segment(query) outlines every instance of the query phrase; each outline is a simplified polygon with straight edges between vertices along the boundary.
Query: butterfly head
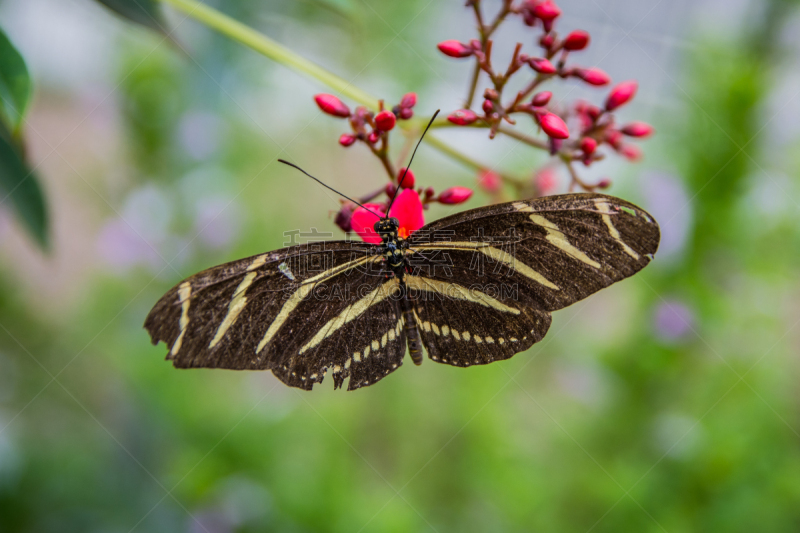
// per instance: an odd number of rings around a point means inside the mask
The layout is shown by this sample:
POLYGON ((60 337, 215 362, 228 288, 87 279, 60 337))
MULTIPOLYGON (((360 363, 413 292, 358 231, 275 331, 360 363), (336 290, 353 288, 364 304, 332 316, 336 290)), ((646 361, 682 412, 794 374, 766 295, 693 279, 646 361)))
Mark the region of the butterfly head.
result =
POLYGON ((396 239, 398 235, 399 221, 395 218, 385 218, 377 221, 374 225, 374 230, 384 241, 396 239))

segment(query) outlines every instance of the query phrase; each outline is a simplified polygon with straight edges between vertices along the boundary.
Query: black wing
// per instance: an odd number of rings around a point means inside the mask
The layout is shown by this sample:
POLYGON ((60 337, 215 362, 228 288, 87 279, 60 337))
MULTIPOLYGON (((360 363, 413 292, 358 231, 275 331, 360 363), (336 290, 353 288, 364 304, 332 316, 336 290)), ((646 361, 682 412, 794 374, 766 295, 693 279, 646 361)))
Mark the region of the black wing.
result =
POLYGON ((660 229, 654 219, 641 208, 617 198, 598 194, 571 194, 500 204, 464 212, 433 222, 409 238, 409 261, 413 268, 408 282, 420 288, 415 301, 418 325, 430 357, 435 360, 459 366, 485 363, 510 357, 543 338, 550 324, 549 312, 560 309, 637 272, 649 263, 658 246, 660 229), (448 335, 442 334, 442 325, 448 325, 448 335), (486 343, 487 335, 495 342, 486 343))
POLYGON ((337 389, 349 375, 351 389, 374 383, 401 365, 405 349, 400 316, 394 296, 396 281, 387 280, 381 259, 373 245, 340 241, 295 246, 217 266, 187 278, 165 294, 148 314, 145 324, 154 344, 164 340, 169 349, 168 358, 180 368, 201 367, 237 369, 269 369, 286 384, 309 390, 330 371, 337 389))

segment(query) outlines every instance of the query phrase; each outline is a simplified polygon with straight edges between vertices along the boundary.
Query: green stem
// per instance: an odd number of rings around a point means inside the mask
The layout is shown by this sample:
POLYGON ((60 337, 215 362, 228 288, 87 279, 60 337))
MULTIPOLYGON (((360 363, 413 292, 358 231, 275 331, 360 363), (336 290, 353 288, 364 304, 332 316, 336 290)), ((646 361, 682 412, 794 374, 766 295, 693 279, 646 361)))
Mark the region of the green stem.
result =
POLYGON ((340 77, 295 53, 255 30, 195 0, 159 0, 185 13, 196 20, 245 45, 273 60, 294 70, 302 72, 316 79, 344 96, 372 109, 378 109, 378 100, 340 77))

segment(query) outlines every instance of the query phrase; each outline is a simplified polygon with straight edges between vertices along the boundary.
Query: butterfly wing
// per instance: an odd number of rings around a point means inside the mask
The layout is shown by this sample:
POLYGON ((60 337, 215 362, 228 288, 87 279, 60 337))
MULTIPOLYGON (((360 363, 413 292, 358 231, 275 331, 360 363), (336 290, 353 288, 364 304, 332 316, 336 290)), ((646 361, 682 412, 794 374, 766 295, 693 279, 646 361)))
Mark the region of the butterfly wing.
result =
POLYGON ((415 303, 422 337, 432 359, 460 366, 490 362, 509 357, 543 338, 550 323, 549 312, 560 309, 637 272, 647 265, 659 245, 659 228, 653 218, 639 207, 614 197, 597 194, 572 194, 499 204, 464 212, 428 224, 409 239, 409 261, 412 265, 411 283, 422 286, 415 303), (448 325, 449 336, 442 335, 442 325, 448 325), (487 333, 495 342, 485 343, 487 333), (448 290, 430 288, 432 283, 448 290), (505 342, 501 345, 496 339, 502 335, 505 342), (451 334, 455 325, 458 336, 451 334), (438 336, 432 324, 438 325, 438 336))
POLYGON ((350 389, 370 384, 382 378, 401 364, 405 346, 401 349, 396 328, 400 318, 395 300, 391 297, 394 290, 384 275, 381 257, 374 254, 375 246, 341 241, 295 246, 213 267, 182 281, 165 294, 148 314, 145 324, 154 344, 164 340, 169 349, 167 357, 178 368, 202 367, 237 369, 269 369, 286 384, 306 389, 321 381, 328 372, 333 372, 335 387, 340 387, 347 376, 354 376, 349 385, 350 389), (379 346, 370 357, 362 357, 364 350, 377 337, 379 346), (390 330, 394 333, 392 343, 388 339, 390 330))

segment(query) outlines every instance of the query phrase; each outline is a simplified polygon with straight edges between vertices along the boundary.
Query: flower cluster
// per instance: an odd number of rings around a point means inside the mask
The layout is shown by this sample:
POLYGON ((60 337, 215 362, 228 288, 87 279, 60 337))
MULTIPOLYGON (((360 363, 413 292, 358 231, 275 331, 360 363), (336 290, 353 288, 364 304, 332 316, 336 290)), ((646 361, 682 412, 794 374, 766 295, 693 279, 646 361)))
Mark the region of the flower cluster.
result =
MULTIPOLYGON (((433 128, 469 126, 488 128, 490 140, 498 134, 510 136, 534 148, 547 151, 555 162, 533 172, 530 179, 520 180, 495 170, 481 167, 477 169, 478 186, 496 201, 507 199, 504 195, 507 184, 515 189, 516 197, 528 197, 553 193, 558 187, 557 165, 565 165, 570 175, 569 189, 606 189, 612 184, 609 178, 586 184, 578 175, 575 164, 591 165, 605 157, 603 146, 634 162, 641 158, 641 150, 629 140, 650 137, 654 128, 640 121, 618 126, 612 113, 633 99, 638 87, 637 81, 625 81, 612 87, 601 107, 581 100, 568 105, 557 104, 551 91, 541 90, 541 84, 557 78, 573 78, 596 88, 611 85, 611 77, 598 68, 573 63, 573 55, 589 46, 592 37, 584 30, 574 30, 562 37, 554 29, 562 11, 553 0, 504 0, 493 21, 485 23, 480 0, 469 0, 466 5, 474 11, 479 35, 467 43, 449 39, 438 44, 438 49, 448 57, 474 61, 474 73, 464 107, 433 123, 433 128), (523 53, 522 44, 518 43, 507 66, 497 70, 492 61, 492 36, 509 16, 518 16, 525 25, 540 29, 534 54, 523 53), (545 138, 531 137, 513 128, 520 119, 533 121, 545 138), (510 96, 503 95, 511 76, 529 76, 522 89, 510 96), (472 108, 482 73, 490 85, 483 90, 479 109, 472 108)), ((321 94, 315 96, 316 104, 326 114, 348 120, 350 128, 338 138, 344 148, 362 142, 381 162, 389 178, 384 186, 358 199, 364 208, 343 200, 335 222, 345 232, 354 231, 368 242, 381 242, 371 228, 378 217, 388 215, 399 219, 401 235, 406 236, 424 225, 424 211, 432 203, 459 204, 469 199, 473 191, 466 187, 452 187, 437 194, 433 188, 420 186, 414 172, 405 168, 396 169, 389 156, 390 133, 404 120, 403 129, 415 134, 421 133, 421 120, 411 120, 417 100, 416 93, 408 93, 389 111, 380 100, 377 113, 361 105, 353 111, 335 95, 321 94)), ((400 161, 407 156, 413 136, 409 134, 400 161)), ((475 166, 474 159, 464 156, 462 161, 475 166)), ((458 157, 457 150, 447 150, 448 155, 458 157)))
MULTIPOLYGON (((482 126, 488 128, 490 139, 498 133, 508 134, 534 147, 547 150, 566 164, 571 177, 570 189, 577 187, 587 190, 609 187, 611 181, 606 179, 594 184, 583 183, 572 164, 575 160, 588 166, 604 157, 598 149, 604 144, 631 161, 638 161, 642 155, 638 147, 625 141, 625 137, 641 139, 652 134, 654 128, 640 121, 617 128, 612 112, 631 100, 639 87, 635 81, 622 82, 611 89, 602 108, 580 101, 568 106, 552 104, 552 92, 537 90, 544 83, 555 78, 574 78, 596 88, 611 84, 611 77, 601 69, 572 64, 572 55, 589 47, 591 36, 584 30, 574 30, 562 38, 553 28, 562 12, 553 0, 524 0, 518 3, 505 0, 493 23, 484 23, 480 0, 472 0, 466 4, 474 9, 479 36, 468 43, 450 40, 439 43, 438 49, 451 58, 473 58, 475 73, 465 107, 448 114, 449 123, 459 126, 482 126), (522 44, 518 43, 505 70, 497 70, 492 63, 492 35, 508 16, 519 16, 525 25, 541 29, 541 34, 536 41, 538 50, 534 56, 522 53, 522 44), (546 136, 546 141, 532 138, 511 130, 520 116, 528 116, 546 136), (511 77, 527 73, 530 79, 521 90, 509 98, 504 98, 503 91, 511 77), (480 73, 485 73, 491 86, 484 90, 480 110, 471 109, 480 73)), ((480 186, 488 192, 500 192, 500 185, 494 180, 487 181, 482 170, 478 176, 480 186)), ((533 194, 544 194, 548 192, 537 187, 538 171, 534 175, 533 194)))
POLYGON ((382 100, 379 104, 379 111, 375 113, 360 105, 354 112, 336 96, 328 94, 317 94, 315 100, 320 109, 328 115, 349 119, 351 132, 342 134, 339 139, 340 146, 348 147, 359 141, 364 143, 381 161, 388 174, 389 181, 381 188, 357 200, 364 206, 360 207, 349 201, 344 200, 334 222, 345 232, 354 231, 367 242, 380 243, 381 239, 372 229, 378 217, 385 216, 390 203, 389 217, 397 218, 400 223, 400 236, 406 237, 424 225, 424 211, 433 202, 444 204, 460 204, 469 199, 473 191, 465 187, 452 187, 437 194, 433 187, 418 187, 414 172, 404 167, 396 171, 389 157, 389 132, 395 128, 398 120, 407 120, 412 117, 417 98, 416 93, 408 93, 390 110, 385 110, 382 100))

